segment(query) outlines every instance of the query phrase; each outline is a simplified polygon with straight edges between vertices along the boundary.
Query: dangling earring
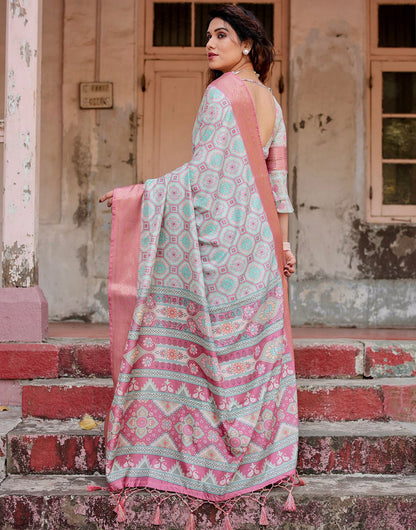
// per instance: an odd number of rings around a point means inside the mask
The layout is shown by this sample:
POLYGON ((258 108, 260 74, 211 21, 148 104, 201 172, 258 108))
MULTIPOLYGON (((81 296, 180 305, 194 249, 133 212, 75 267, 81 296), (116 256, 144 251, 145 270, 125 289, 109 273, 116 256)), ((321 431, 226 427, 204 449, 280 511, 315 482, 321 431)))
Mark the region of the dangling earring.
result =
POLYGON ((249 54, 250 50, 246 49, 244 49, 243 52, 243 54, 247 56, 249 54))

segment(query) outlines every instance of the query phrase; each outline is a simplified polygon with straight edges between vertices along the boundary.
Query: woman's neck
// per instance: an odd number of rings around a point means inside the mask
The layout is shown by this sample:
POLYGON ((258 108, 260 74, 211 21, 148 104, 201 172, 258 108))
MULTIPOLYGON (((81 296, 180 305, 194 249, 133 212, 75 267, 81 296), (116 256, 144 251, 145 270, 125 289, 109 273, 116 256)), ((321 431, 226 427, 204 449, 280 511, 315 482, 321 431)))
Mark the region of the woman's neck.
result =
POLYGON ((254 80, 258 80, 258 75, 254 70, 252 65, 251 64, 246 66, 245 65, 240 68, 236 68, 232 70, 232 72, 242 78, 245 78, 254 80))

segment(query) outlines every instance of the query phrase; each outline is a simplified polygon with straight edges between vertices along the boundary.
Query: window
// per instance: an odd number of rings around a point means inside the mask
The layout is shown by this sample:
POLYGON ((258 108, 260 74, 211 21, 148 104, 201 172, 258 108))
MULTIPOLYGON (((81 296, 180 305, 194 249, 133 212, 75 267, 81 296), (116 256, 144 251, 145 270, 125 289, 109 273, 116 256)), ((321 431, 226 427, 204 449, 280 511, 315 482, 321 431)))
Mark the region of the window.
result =
POLYGON ((370 220, 377 222, 416 222, 416 0, 399 1, 395 0, 371 0, 370 18, 371 24, 370 37, 371 41, 370 52, 370 125, 371 143, 369 197, 370 220))
MULTIPOLYGON (((147 19, 148 27, 153 27, 153 33, 146 43, 146 52, 156 54, 178 54, 173 48, 205 48, 209 12, 216 6, 221 4, 202 0, 186 2, 178 2, 167 0, 160 2, 156 0, 148 2, 147 19)), ((279 31, 282 17, 282 1, 263 0, 257 2, 239 2, 239 5, 248 9, 262 22, 271 41, 275 44, 277 55, 281 55, 281 32, 279 31)))

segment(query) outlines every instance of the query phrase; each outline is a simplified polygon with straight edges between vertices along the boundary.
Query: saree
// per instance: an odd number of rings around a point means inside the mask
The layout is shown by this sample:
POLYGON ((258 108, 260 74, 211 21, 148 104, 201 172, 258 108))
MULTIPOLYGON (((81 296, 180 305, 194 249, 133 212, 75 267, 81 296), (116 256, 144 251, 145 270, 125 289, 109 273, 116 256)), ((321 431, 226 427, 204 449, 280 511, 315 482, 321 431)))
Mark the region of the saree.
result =
POLYGON ((286 192, 285 132, 280 108, 276 102, 276 124, 266 162, 250 93, 242 80, 230 72, 210 84, 206 90, 194 125, 192 161, 160 178, 148 180, 145 184, 117 189, 114 194, 109 296, 113 375, 115 391, 106 426, 107 479, 110 490, 115 492, 131 488, 143 488, 189 496, 202 501, 221 503, 272 485, 295 484, 298 440, 297 396, 287 291, 278 211, 292 211, 286 192))

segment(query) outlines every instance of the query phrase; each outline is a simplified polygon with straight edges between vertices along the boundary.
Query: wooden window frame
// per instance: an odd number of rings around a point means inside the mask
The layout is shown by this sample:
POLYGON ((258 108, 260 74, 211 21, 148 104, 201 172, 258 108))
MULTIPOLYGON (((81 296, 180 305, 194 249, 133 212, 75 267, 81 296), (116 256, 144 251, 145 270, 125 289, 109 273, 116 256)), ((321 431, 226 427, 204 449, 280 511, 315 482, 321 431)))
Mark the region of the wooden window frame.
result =
MULTIPOLYGON (((271 87, 274 94, 282 107, 285 123, 288 119, 288 72, 289 50, 289 0, 251 0, 247 3, 274 3, 274 42, 275 56, 274 63, 280 63, 273 73, 267 84, 271 87), (279 77, 276 76, 276 70, 279 70, 279 77)), ((139 62, 151 59, 162 60, 166 59, 181 60, 206 59, 206 52, 205 47, 171 47, 153 46, 153 33, 148 28, 153 28, 154 18, 153 3, 177 3, 178 0, 144 0, 141 3, 141 11, 139 17, 141 21, 139 33, 143 35, 143 40, 138 49, 139 62)), ((194 38, 194 3, 216 3, 211 0, 179 0, 181 2, 192 4, 192 43, 194 38)), ((144 70, 144 65, 138 75, 142 84, 145 83, 144 70)), ((141 101, 139 102, 139 114, 142 107, 141 101)), ((217 3, 229 3, 226 0, 217 3)))
POLYGON ((378 223, 416 223, 416 205, 383 205, 382 151, 382 76, 383 72, 416 72, 416 48, 386 48, 378 47, 378 6, 385 4, 407 5, 411 4, 416 6, 416 0, 369 0, 369 43, 368 66, 369 77, 368 90, 368 106, 367 121, 369 128, 369 147, 370 154, 368 158, 367 201, 367 218, 369 222, 378 223))
MULTIPOLYGON (((188 55, 196 55, 205 56, 205 47, 198 47, 193 45, 194 39, 195 7, 195 3, 215 3, 215 0, 179 0, 180 3, 191 3, 191 18, 192 22, 191 33, 191 46, 183 47, 173 47, 153 46, 153 36, 151 32, 147 32, 145 46, 145 53, 148 57, 154 55, 158 56, 163 55, 168 57, 180 53, 182 58, 188 55)), ((284 22, 287 20, 286 3, 284 0, 250 0, 250 3, 257 3, 262 4, 267 3, 274 4, 274 18, 273 22, 274 30, 274 43, 276 54, 276 60, 281 60, 285 51, 284 46, 287 41, 287 24, 284 22)), ((146 0, 146 28, 153 27, 153 21, 154 14, 153 3, 178 3, 178 0, 146 0)))

